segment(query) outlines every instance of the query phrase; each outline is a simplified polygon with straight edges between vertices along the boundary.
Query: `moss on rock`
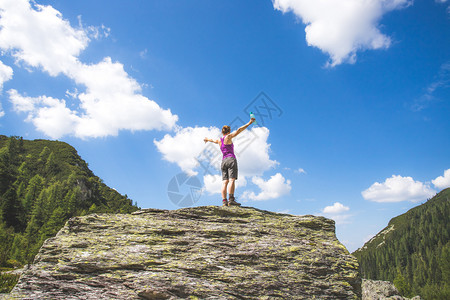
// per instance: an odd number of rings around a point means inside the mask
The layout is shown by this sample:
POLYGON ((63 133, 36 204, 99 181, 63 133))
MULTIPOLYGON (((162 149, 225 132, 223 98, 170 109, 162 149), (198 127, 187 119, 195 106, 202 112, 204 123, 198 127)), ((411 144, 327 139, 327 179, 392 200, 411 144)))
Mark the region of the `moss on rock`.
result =
POLYGON ((230 207, 205 206, 173 210, 146 209, 130 214, 97 214, 70 219, 56 237, 45 242, 30 269, 24 273, 9 298, 81 299, 302 299, 359 299, 361 295, 361 281, 356 260, 335 237, 334 221, 322 217, 281 214, 248 207, 230 207))

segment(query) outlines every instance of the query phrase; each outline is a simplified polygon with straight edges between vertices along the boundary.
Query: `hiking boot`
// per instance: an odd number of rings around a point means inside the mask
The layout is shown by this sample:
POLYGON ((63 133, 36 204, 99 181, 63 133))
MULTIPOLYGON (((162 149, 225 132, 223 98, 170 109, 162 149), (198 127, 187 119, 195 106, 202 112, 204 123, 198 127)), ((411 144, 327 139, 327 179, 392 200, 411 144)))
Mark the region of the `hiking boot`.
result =
POLYGON ((228 206, 228 203, 226 199, 224 199, 223 202, 222 206, 228 206))
POLYGON ((230 197, 229 201, 228 202, 228 206, 241 206, 241 204, 237 202, 236 202, 234 197, 230 197))

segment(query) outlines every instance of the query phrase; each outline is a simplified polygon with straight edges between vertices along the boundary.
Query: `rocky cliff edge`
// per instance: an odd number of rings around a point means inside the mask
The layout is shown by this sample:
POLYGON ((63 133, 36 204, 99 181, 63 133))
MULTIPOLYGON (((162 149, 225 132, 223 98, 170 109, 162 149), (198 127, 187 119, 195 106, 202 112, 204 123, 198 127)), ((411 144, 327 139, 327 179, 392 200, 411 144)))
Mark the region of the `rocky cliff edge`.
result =
POLYGON ((334 221, 322 217, 310 216, 297 216, 266 211, 248 207, 228 207, 205 206, 173 210, 146 209, 130 214, 104 214, 71 218, 57 235, 45 242, 31 267, 23 273, 17 285, 7 299, 313 299, 361 299, 361 279, 359 275, 357 261, 336 238, 334 221))

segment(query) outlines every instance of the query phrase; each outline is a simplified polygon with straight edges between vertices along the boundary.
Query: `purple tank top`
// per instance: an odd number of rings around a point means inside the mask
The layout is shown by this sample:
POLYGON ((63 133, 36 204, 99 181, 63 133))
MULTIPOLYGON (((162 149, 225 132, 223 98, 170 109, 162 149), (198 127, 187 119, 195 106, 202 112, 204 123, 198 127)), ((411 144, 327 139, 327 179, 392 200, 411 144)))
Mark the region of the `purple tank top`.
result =
POLYGON ((223 159, 227 158, 228 157, 232 157, 236 158, 234 152, 234 146, 235 145, 231 144, 226 145, 224 142, 224 139, 226 136, 219 138, 221 139, 221 143, 220 148, 223 154, 223 159))

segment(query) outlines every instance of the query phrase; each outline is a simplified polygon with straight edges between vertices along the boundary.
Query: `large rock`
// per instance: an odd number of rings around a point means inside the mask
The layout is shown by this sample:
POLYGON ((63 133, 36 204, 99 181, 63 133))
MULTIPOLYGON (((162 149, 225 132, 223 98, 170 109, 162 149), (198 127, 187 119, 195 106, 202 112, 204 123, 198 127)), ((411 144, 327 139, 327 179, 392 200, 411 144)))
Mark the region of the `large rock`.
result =
POLYGON ((361 295, 361 280, 359 276, 357 261, 336 238, 334 222, 323 217, 290 215, 270 212, 248 207, 228 207, 204 206, 170 211, 153 209, 142 210, 130 215, 92 215, 70 219, 56 237, 45 242, 30 269, 24 272, 9 298, 32 299, 216 299, 311 299, 359 299, 361 295))
MULTIPOLYGON (((405 298, 399 295, 398 291, 394 284, 388 281, 372 280, 363 279, 362 286, 362 300, 409 300, 409 298, 405 298)), ((420 296, 416 296, 410 299, 413 300, 421 300, 420 296)))

